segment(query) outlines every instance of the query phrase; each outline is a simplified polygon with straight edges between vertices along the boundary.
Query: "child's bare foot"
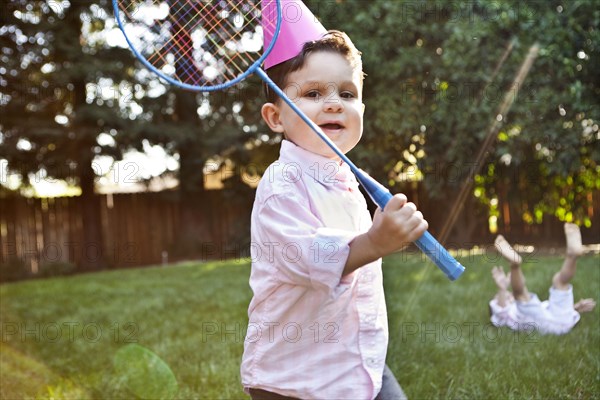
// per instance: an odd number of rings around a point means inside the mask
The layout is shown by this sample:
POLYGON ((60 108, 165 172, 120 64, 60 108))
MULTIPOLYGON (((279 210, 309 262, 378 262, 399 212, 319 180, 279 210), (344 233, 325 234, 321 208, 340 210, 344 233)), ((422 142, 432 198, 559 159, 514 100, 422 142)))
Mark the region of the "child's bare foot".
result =
POLYGON ((567 256, 578 256, 583 253, 583 249, 581 235, 579 227, 575 224, 571 223, 564 223, 564 229, 566 238, 567 246, 567 256))
POLYGON ((521 264, 522 260, 520 256, 510 245, 502 235, 498 235, 495 241, 495 246, 499 253, 512 264, 521 264))
POLYGON ((575 310, 581 313, 585 312, 589 312, 593 310, 595 308, 596 304, 595 300, 590 298, 586 299, 582 299, 575 304, 574 307, 575 310))
POLYGON ((507 290, 508 287, 510 283, 510 272, 508 275, 504 272, 503 268, 498 266, 494 266, 491 271, 493 279, 497 286, 499 290, 507 290))

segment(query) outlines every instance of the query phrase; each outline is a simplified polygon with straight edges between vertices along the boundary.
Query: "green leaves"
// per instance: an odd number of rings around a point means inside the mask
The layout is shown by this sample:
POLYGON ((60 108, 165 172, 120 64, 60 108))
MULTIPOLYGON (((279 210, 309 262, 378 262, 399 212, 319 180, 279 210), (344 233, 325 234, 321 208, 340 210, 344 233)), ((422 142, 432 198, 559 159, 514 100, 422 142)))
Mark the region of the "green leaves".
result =
MULTIPOLYGON (((337 15, 331 25, 324 20, 325 27, 345 30, 363 53, 364 67, 368 75, 365 84, 364 101, 366 105, 364 137, 355 153, 360 154, 361 162, 371 166, 370 172, 383 181, 387 180, 393 167, 402 165, 400 173, 393 173, 400 191, 407 184, 400 174, 416 167, 423 171, 454 167, 459 171, 467 171, 475 159, 492 124, 497 122, 500 133, 480 166, 484 172, 496 164, 502 176, 491 176, 478 187, 488 195, 480 197, 492 213, 490 201, 499 190, 517 191, 520 203, 555 216, 560 197, 569 202, 573 220, 584 221, 590 206, 592 186, 583 183, 600 179, 600 142, 597 131, 592 131, 600 119, 600 110, 597 106, 600 95, 600 83, 598 78, 600 31, 600 14, 594 1, 584 0, 568 2, 550 1, 517 2, 513 1, 397 2, 374 0, 367 5, 359 1, 332 2, 310 1, 325 15, 337 15), (423 129, 424 145, 413 150, 426 153, 414 166, 409 165, 403 153, 410 150, 410 138, 423 129), (539 54, 525 79, 513 82, 531 46, 540 42, 539 54), (506 96, 512 97, 512 107, 498 122, 497 113, 506 96), (565 190, 586 195, 565 197, 565 190), (516 128, 519 135, 510 135, 516 128), (562 182, 571 177, 569 185, 562 182)), ((467 174, 460 174, 451 180, 442 179, 439 174, 424 173, 424 182, 431 196, 443 198, 462 184, 467 174)), ((560 212, 558 218, 567 219, 569 214, 560 212)))

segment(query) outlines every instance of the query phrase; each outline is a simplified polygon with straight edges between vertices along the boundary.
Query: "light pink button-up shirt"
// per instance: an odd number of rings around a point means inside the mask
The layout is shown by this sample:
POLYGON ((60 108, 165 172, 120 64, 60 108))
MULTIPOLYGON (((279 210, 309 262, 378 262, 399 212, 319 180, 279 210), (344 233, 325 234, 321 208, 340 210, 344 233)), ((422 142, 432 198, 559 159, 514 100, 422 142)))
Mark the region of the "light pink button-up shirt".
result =
POLYGON ((271 165, 265 173, 258 187, 252 215, 251 240, 252 267, 250 282, 254 295, 249 306, 249 320, 241 369, 242 383, 245 388, 255 388, 304 399, 373 399, 380 391, 388 341, 387 315, 382 282, 381 260, 371 263, 342 278, 342 272, 349 254, 349 243, 359 234, 367 231, 372 223, 364 198, 353 175, 347 165, 338 163, 305 150, 288 141, 283 141, 279 160, 271 165))

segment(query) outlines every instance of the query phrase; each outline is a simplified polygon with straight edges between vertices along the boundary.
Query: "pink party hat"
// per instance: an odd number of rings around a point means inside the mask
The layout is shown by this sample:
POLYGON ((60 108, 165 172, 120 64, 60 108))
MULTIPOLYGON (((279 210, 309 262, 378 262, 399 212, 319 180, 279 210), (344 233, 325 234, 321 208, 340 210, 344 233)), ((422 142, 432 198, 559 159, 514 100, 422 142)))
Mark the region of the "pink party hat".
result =
MULTIPOLYGON (((327 31, 309 9, 305 6, 301 0, 281 0, 282 19, 280 31, 274 47, 266 58, 264 64, 264 70, 286 61, 298 55, 302 49, 303 45, 308 42, 320 39, 327 31)), ((264 49, 267 49, 273 38, 277 21, 277 8, 275 0, 262 0, 262 23, 264 39, 264 49)))

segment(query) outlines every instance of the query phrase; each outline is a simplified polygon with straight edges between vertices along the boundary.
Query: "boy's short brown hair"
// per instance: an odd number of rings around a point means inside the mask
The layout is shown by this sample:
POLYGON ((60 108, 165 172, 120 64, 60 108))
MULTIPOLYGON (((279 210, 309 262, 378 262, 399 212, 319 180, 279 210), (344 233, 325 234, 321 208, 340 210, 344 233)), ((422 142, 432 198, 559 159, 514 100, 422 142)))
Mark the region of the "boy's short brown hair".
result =
MULTIPOLYGON (((361 86, 365 75, 362 71, 362 64, 361 53, 354 45, 346 33, 336 30, 329 30, 321 39, 305 43, 300 54, 289 60, 269 68, 266 73, 278 87, 283 89, 288 84, 287 79, 289 75, 303 67, 309 55, 316 52, 325 51, 337 53, 343 56, 350 64, 352 68, 360 70, 361 86)), ((278 95, 271 90, 266 83, 263 86, 267 101, 274 104, 279 100, 278 95)))

